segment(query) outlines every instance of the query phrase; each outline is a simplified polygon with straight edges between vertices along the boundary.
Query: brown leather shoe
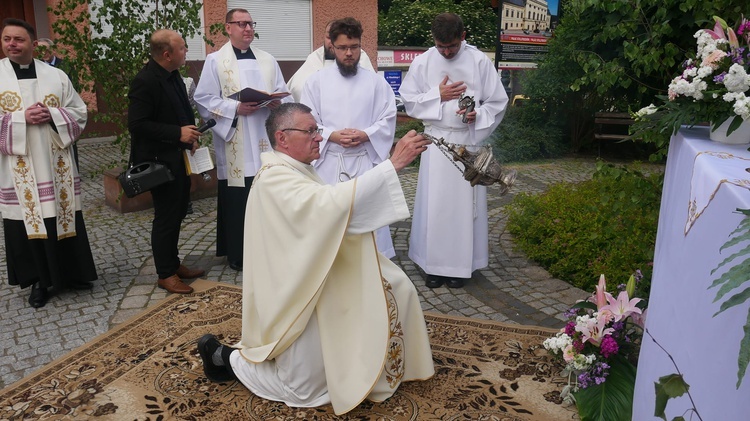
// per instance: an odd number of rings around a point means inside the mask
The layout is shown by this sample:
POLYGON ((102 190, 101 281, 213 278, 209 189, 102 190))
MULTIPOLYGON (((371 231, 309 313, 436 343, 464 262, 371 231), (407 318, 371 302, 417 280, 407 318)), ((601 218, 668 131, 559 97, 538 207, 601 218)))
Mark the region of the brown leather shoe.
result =
POLYGON ((205 271, 201 269, 190 269, 183 265, 180 265, 177 270, 176 273, 177 276, 183 279, 191 279, 199 277, 205 275, 205 271))
POLYGON ((193 288, 183 283, 178 275, 173 275, 165 279, 158 279, 157 283, 160 288, 165 289, 172 293, 187 294, 193 292, 193 288))

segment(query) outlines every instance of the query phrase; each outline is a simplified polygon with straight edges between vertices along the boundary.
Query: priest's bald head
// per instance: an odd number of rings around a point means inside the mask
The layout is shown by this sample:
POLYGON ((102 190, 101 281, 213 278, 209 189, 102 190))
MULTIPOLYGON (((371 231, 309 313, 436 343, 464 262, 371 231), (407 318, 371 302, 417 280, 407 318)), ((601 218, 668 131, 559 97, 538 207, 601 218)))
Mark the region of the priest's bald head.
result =
POLYGON ((180 68, 185 64, 187 50, 187 46, 183 37, 175 31, 167 29, 161 29, 154 32, 150 38, 150 55, 158 64, 166 70, 171 72, 180 68))
POLYGON ((33 61, 34 49, 37 45, 35 29, 27 22, 19 19, 11 18, 3 19, 2 40, 2 51, 9 59, 15 63, 25 65, 29 64, 33 61))
POLYGON ((320 157, 319 143, 323 140, 316 121, 313 116, 309 107, 300 103, 284 103, 272 110, 265 123, 267 135, 274 150, 285 154, 298 161, 308 164, 320 157))

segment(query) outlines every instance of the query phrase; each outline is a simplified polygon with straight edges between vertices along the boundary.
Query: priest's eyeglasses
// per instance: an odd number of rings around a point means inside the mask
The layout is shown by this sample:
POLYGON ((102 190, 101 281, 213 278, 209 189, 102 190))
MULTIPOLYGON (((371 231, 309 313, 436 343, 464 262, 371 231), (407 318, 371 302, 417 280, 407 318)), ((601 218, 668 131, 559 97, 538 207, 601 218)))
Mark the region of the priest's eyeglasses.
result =
POLYGON ((233 24, 235 24, 242 29, 245 29, 250 24, 251 28, 255 28, 257 23, 258 22, 252 21, 230 21, 226 23, 233 24))
POLYGON ((316 128, 308 130, 293 128, 284 128, 286 129, 281 129, 281 131, 295 131, 307 133, 310 137, 314 139, 317 135, 322 134, 323 130, 322 128, 316 128))
POLYGON ((361 46, 360 44, 355 44, 357 45, 347 46, 340 45, 338 46, 334 45, 334 47, 337 51, 342 52, 346 52, 350 51, 353 53, 359 50, 361 46))

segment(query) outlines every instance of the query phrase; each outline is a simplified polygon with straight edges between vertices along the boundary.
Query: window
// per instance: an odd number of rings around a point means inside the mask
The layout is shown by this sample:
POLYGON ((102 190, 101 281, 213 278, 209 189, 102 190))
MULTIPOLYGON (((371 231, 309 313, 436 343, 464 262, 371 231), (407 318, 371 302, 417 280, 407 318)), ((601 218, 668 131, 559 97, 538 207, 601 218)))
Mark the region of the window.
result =
MULTIPOLYGON (((204 60, 206 55, 205 50, 205 43, 203 39, 203 34, 202 32, 194 36, 186 39, 188 51, 186 58, 188 60, 204 60)), ((155 6, 153 2, 144 2, 142 11, 143 15, 152 14, 155 9, 155 6)), ((103 0, 89 0, 89 10, 92 16, 92 20, 95 20, 96 12, 92 10, 92 5, 100 6, 103 4, 103 0)), ((93 36, 101 36, 106 37, 112 34, 114 26, 105 24, 101 34, 96 34, 93 36)), ((203 16, 203 11, 202 7, 199 13, 201 23, 199 26, 204 29, 205 26, 203 16)), ((127 16, 123 16, 123 18, 127 18, 127 16)), ((148 42, 144 39, 144 43, 148 42)))
POLYGON ((252 45, 269 53, 279 61, 300 60, 305 60, 312 49, 312 21, 311 0, 227 0, 227 10, 234 8, 243 8, 248 10, 254 21, 258 22, 255 29, 258 37, 253 41, 252 45))

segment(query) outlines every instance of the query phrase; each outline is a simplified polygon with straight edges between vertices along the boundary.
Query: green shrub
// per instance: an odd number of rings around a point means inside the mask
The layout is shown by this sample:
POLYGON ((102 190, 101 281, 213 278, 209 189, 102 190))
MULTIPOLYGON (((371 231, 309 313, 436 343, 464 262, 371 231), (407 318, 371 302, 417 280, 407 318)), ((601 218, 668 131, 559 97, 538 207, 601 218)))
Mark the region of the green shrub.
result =
MULTIPOLYGON (((526 255, 548 270, 552 275, 586 291, 593 291, 600 274, 604 274, 610 282, 625 283, 631 274, 640 269, 644 275, 644 282, 650 283, 663 177, 662 174, 645 175, 639 171, 637 166, 633 169, 600 164, 592 180, 576 184, 562 183, 551 186, 547 192, 538 195, 518 194, 508 208, 509 214, 507 228, 514 235, 516 244, 526 255)), ((650 287, 641 285, 647 293, 650 287)))
POLYGON ((521 106, 513 106, 509 107, 501 123, 491 136, 489 141, 493 146, 494 154, 501 163, 528 161, 541 158, 548 158, 560 156, 568 150, 562 131, 556 126, 546 119, 545 114, 539 107, 532 104, 525 104, 521 106))
POLYGON ((405 135, 408 131, 413 130, 420 132, 424 132, 424 125, 421 120, 416 119, 412 119, 399 123, 396 124, 395 139, 399 139, 405 135))

